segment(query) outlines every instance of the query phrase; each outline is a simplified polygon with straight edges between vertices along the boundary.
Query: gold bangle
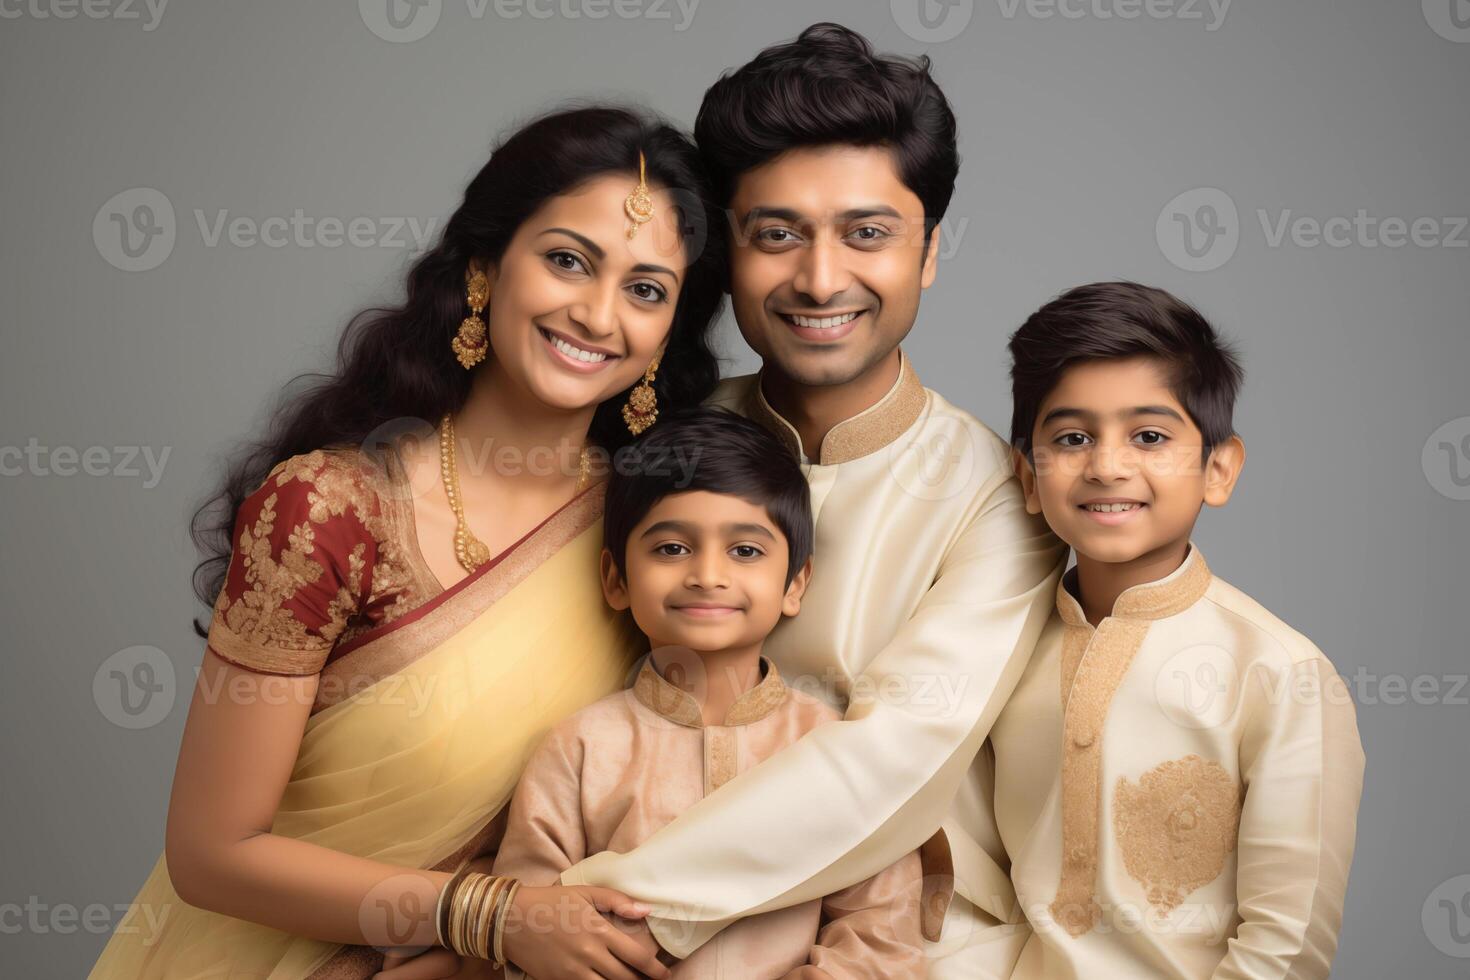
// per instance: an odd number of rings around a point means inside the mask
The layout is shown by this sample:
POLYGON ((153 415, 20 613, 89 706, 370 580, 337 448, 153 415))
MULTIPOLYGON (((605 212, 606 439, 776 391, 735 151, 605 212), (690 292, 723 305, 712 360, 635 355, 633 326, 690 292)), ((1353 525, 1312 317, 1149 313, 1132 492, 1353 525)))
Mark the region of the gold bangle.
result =
POLYGON ((504 968, 506 964, 503 945, 505 927, 509 912, 521 882, 517 879, 512 879, 505 898, 496 920, 493 942, 493 960, 496 967, 504 968))
POLYGON ((450 909, 447 922, 448 948, 456 951, 459 947, 460 924, 465 896, 465 881, 463 877, 457 884, 454 892, 450 900, 450 909))
POLYGON ((441 890, 436 907, 435 919, 436 939, 441 947, 448 948, 447 926, 450 918, 452 897, 462 879, 470 873, 468 862, 452 875, 441 890))
POLYGON ((497 904, 508 880, 501 876, 496 876, 477 915, 472 935, 474 954, 478 959, 488 959, 491 927, 497 904))
POLYGON ((480 924, 487 906, 486 898, 498 879, 489 875, 480 875, 468 905, 464 935, 464 952, 471 956, 480 957, 476 940, 480 924))
POLYGON ((501 897, 501 901, 494 912, 490 940, 487 944, 487 959, 492 959, 499 967, 504 965, 503 959, 493 960, 494 955, 501 949, 500 941, 503 931, 503 920, 508 914, 514 892, 519 884, 518 880, 508 877, 506 889, 501 897))
POLYGON ((450 930, 451 949, 463 955, 466 951, 466 938, 474 903, 488 876, 477 872, 467 875, 455 893, 450 930))
POLYGON ((470 909, 473 902, 474 895, 479 885, 479 874, 469 875, 459 889, 456 917, 456 925, 451 935, 454 940, 454 948, 456 952, 463 952, 465 948, 465 937, 468 924, 470 920, 470 909))
POLYGON ((459 876, 453 884, 454 889, 449 898, 449 908, 446 914, 446 948, 455 949, 456 939, 457 917, 462 900, 463 876, 459 876))

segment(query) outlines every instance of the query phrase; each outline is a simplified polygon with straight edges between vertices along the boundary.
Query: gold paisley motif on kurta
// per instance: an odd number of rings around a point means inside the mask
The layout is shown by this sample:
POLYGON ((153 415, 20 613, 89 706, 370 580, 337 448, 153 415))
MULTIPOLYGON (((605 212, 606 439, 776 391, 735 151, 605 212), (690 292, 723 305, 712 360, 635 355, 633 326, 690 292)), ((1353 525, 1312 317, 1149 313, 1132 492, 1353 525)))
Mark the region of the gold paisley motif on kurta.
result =
POLYGON ((1126 869, 1131 877, 1144 887, 1150 904, 1166 914, 1179 906, 1189 893, 1218 877, 1225 868, 1227 856, 1236 848, 1241 812, 1241 791, 1235 779, 1219 764, 1192 753, 1180 759, 1164 762, 1144 773, 1136 784, 1124 777, 1118 780, 1114 794, 1114 827, 1126 869))

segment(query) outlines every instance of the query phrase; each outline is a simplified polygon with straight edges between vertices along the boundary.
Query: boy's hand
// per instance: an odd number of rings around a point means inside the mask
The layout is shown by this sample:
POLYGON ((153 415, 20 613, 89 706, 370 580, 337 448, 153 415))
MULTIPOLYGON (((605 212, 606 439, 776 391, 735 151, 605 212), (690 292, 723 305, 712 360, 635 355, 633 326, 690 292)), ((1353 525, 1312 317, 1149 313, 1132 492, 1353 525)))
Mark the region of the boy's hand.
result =
POLYGON ((830 974, 816 966, 808 964, 798 967, 784 975, 780 980, 833 980, 830 974))
POLYGON ((382 971, 374 975, 374 980, 504 980, 504 972, 488 960, 471 957, 462 957, 450 950, 437 948, 414 956, 406 956, 391 953, 386 956, 382 971))

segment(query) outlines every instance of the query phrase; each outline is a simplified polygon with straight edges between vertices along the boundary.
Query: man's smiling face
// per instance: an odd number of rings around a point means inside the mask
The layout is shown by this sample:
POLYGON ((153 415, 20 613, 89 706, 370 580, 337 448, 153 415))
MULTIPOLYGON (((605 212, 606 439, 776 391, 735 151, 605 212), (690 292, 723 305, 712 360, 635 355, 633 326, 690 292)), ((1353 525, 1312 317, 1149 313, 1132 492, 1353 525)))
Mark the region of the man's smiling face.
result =
POLYGON ((934 281, 937 261, 938 229, 925 248, 923 207, 919 197, 901 181, 891 152, 885 148, 838 145, 791 150, 739 177, 731 204, 731 292, 733 309, 743 336, 765 363, 800 385, 820 386, 845 384, 865 374, 891 355, 915 322, 921 291, 934 281))

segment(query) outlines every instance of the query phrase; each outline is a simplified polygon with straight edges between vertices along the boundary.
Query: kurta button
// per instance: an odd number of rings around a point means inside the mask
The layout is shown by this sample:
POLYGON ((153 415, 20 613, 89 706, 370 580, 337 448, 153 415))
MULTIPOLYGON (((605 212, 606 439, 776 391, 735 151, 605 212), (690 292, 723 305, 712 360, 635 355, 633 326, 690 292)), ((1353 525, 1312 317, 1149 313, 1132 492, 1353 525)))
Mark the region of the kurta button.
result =
POLYGON ((1073 733, 1072 741, 1074 745, 1079 748, 1086 748, 1093 744, 1094 738, 1094 733, 1089 729, 1080 729, 1073 733))

